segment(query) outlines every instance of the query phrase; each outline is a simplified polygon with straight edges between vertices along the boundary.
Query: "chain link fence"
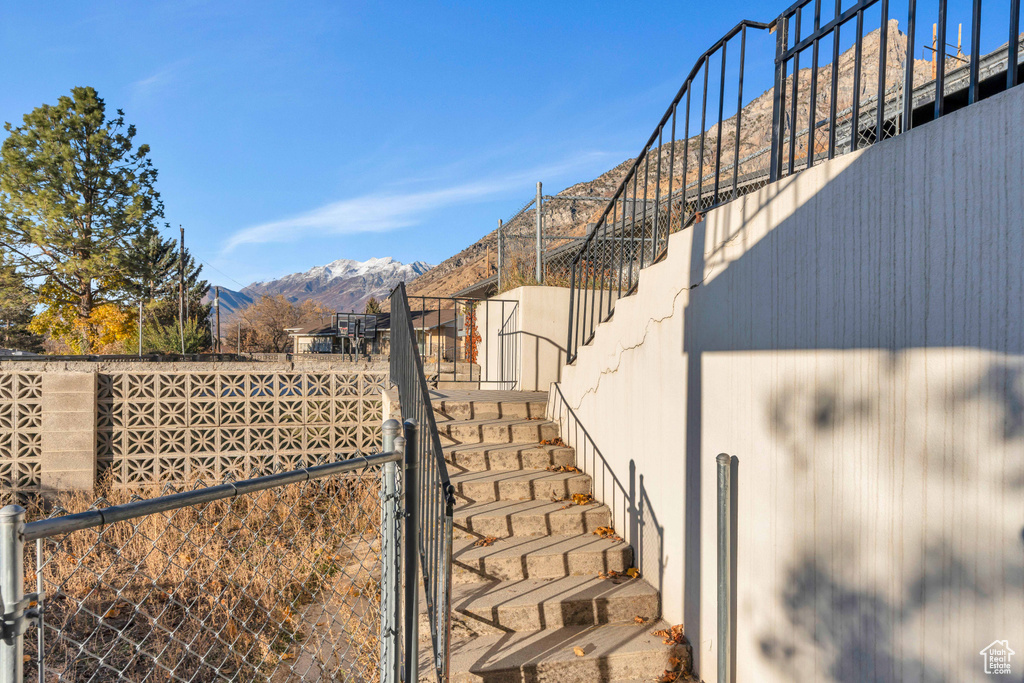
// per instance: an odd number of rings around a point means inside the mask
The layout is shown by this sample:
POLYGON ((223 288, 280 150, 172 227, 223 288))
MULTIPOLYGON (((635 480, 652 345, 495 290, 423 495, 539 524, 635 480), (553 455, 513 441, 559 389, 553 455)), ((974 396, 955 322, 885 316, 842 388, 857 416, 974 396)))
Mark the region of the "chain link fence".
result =
MULTIPOLYGON (((34 637, 7 639, 0 648, 0 679, 5 683, 31 678, 41 681, 335 681, 370 682, 395 680, 398 645, 398 453, 386 453, 210 487, 199 484, 185 492, 168 487, 159 498, 145 499, 118 488, 96 502, 79 495, 61 495, 54 501, 47 517, 24 525, 24 510, 11 505, 0 512, 0 586, 4 593, 6 633, 24 632, 34 623, 34 637), (36 591, 21 599, 23 581, 36 591)), ((31 517, 43 515, 43 501, 28 512, 31 517)))

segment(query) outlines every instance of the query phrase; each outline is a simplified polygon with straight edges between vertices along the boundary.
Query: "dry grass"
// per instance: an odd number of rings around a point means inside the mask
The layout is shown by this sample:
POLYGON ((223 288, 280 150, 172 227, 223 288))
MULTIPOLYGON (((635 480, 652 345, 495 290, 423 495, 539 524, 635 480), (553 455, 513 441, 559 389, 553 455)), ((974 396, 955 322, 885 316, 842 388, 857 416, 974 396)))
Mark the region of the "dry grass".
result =
MULTIPOLYGON (((46 679, 107 681, 122 680, 170 681, 261 680, 377 680, 379 614, 379 482, 375 472, 363 477, 333 477, 155 515, 44 540, 43 573, 46 592, 46 679)), ((93 502, 80 495, 64 495, 56 502, 70 513, 85 510, 93 502)), ((34 547, 26 547, 26 584, 35 586, 34 547)), ((111 490, 105 493, 110 505, 131 501, 131 491, 111 490)), ((26 639, 26 652, 35 660, 34 636, 26 639)), ((38 503, 30 511, 29 520, 41 516, 38 503)))

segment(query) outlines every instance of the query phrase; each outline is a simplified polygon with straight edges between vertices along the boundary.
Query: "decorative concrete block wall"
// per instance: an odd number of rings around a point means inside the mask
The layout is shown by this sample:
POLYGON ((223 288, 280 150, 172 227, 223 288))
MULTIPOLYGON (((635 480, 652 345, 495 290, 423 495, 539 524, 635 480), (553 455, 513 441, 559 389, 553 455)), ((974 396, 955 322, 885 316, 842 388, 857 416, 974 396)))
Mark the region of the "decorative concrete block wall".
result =
POLYGON ((13 491, 39 489, 41 479, 42 377, 40 373, 0 374, 0 488, 13 491))
POLYGON ((368 366, 354 369, 293 365, 260 367, 207 364, 200 370, 167 364, 135 364, 124 370, 99 367, 74 370, 60 368, 21 372, 17 366, 0 368, 0 489, 13 492, 90 489, 102 479, 116 486, 137 486, 201 480, 209 482, 246 478, 341 459, 380 448, 381 394, 389 373, 368 366))

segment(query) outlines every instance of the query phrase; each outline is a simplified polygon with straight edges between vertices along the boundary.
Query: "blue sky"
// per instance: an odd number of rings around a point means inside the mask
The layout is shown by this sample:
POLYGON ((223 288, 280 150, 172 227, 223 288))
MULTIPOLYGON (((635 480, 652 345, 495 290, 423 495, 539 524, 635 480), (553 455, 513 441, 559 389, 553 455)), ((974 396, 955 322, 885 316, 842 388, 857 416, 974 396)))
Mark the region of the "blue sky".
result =
POLYGON ((210 282, 233 288, 343 258, 386 256, 437 263, 479 238, 530 197, 536 180, 542 180, 548 193, 596 176, 638 151, 699 54, 741 18, 768 21, 783 5, 758 7, 725 0, 714 3, 511 3, 177 2, 7 2, 0 5, 0 62, 4 67, 0 120, 20 123, 22 114, 81 85, 95 86, 111 110, 120 107, 138 128, 137 141, 150 143, 169 224, 186 228, 186 243, 208 267, 210 282))

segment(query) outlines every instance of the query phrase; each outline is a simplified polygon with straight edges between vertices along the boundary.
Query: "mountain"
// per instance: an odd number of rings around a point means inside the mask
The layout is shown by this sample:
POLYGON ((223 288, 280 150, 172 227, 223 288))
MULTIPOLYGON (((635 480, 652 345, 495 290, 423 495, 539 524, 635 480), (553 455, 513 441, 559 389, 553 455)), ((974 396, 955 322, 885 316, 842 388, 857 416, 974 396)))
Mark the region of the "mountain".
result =
POLYGON ((322 266, 316 266, 305 272, 291 274, 278 279, 250 284, 239 291, 220 288, 222 316, 228 316, 264 295, 274 296, 282 295, 290 301, 297 302, 313 299, 335 310, 361 312, 371 297, 382 301, 399 282, 409 282, 427 272, 433 266, 421 261, 403 264, 390 257, 372 258, 362 262, 346 259, 340 259, 322 266))

